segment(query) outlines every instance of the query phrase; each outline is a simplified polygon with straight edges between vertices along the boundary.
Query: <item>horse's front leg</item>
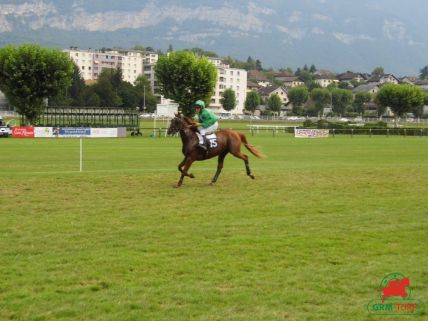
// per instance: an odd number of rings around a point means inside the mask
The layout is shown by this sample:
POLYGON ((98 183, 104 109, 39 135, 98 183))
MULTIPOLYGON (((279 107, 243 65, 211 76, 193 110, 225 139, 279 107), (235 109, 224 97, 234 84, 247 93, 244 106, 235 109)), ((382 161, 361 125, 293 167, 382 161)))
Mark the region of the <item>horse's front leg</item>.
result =
MULTIPOLYGON (((182 162, 178 165, 178 169, 182 174, 183 172, 183 165, 185 164, 187 157, 185 157, 182 162)), ((194 175, 190 173, 185 173, 184 176, 187 176, 191 178, 194 178, 194 175)))
POLYGON ((184 160, 184 164, 181 169, 181 173, 182 173, 180 178, 176 186, 176 187, 180 187, 182 184, 184 177, 187 176, 191 178, 194 178, 193 174, 190 174, 187 172, 193 162, 194 161, 190 158, 188 157, 184 160))
POLYGON ((185 157, 182 162, 178 165, 178 169, 182 174, 182 168, 186 160, 186 157, 185 157))

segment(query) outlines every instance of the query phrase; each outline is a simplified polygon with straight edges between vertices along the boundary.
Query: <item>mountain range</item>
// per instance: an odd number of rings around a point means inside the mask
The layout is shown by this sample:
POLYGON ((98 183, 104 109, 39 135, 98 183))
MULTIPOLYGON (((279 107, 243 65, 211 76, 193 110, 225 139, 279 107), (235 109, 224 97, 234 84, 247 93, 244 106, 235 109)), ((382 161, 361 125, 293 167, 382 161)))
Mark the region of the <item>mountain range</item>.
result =
POLYGON ((428 64, 428 20, 425 16, 428 11, 428 0, 358 0, 255 0, 249 1, 197 0, 127 0, 123 1, 103 0, 58 0, 54 1, 44 0, 0 0, 0 46, 30 42, 52 47, 63 48, 74 46, 83 49, 109 47, 131 48, 136 45, 148 46, 165 51, 170 45, 175 49, 198 47, 216 53, 220 56, 229 56, 244 61, 250 56, 261 61, 264 68, 295 68, 314 64, 317 68, 340 72, 351 70, 357 72, 370 72, 377 67, 383 67, 385 71, 399 76, 419 74, 420 69, 428 64))

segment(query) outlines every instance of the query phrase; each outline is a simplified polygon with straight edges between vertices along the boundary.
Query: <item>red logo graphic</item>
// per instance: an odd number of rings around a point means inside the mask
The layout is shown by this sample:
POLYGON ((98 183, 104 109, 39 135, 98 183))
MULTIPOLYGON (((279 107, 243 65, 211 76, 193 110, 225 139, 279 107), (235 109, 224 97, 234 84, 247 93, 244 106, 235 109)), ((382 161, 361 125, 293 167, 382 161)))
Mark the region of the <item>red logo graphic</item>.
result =
POLYGON ((390 280, 386 287, 382 288, 384 289, 379 289, 379 291, 382 291, 382 303, 384 303, 385 299, 385 298, 392 297, 400 297, 404 298, 408 297, 408 293, 406 291, 406 287, 410 287, 410 282, 408 278, 407 277, 400 280, 398 279, 390 280))
POLYGON ((393 272, 384 277, 378 289, 377 299, 369 301, 367 308, 368 312, 373 315, 389 315, 393 316, 400 315, 416 316, 424 313, 424 303, 420 300, 413 298, 413 290, 410 284, 410 278, 399 272, 393 272))
POLYGON ((12 136, 16 138, 34 138, 34 127, 29 127, 24 126, 20 127, 14 127, 12 132, 12 136))

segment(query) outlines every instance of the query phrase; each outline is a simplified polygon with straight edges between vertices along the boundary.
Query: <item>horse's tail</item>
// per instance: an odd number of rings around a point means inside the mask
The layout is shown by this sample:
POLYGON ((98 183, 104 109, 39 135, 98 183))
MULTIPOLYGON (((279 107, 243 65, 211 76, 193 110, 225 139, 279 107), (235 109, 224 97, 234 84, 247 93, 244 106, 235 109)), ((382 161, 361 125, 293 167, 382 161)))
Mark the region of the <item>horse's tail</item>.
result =
POLYGON ((246 136, 242 133, 238 132, 238 134, 245 147, 254 155, 259 158, 262 158, 267 157, 264 154, 259 151, 252 145, 248 143, 246 136))

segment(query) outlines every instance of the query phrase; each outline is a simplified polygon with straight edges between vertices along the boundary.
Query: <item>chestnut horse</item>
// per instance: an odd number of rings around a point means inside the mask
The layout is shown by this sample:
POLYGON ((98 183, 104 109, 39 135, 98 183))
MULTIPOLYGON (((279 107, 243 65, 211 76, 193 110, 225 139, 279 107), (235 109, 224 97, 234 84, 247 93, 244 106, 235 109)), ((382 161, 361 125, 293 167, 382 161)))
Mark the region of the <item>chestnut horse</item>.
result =
POLYGON ((252 174, 249 165, 248 156, 240 152, 241 143, 256 157, 263 157, 262 153, 258 151, 255 147, 249 144, 244 134, 228 129, 220 130, 216 132, 217 140, 216 144, 212 145, 207 151, 202 150, 198 145, 198 138, 196 133, 197 129, 196 123, 180 114, 176 114, 172 120, 168 129, 167 134, 172 135, 179 132, 182 140, 182 151, 184 155, 183 161, 178 166, 178 170, 182 173, 176 187, 181 187, 185 175, 194 179, 194 175, 187 172, 194 161, 200 161, 212 158, 218 156, 218 163, 216 173, 212 179, 211 184, 216 182, 220 174, 223 167, 224 159, 229 152, 236 157, 244 161, 247 175, 252 179, 256 178, 252 174))

